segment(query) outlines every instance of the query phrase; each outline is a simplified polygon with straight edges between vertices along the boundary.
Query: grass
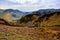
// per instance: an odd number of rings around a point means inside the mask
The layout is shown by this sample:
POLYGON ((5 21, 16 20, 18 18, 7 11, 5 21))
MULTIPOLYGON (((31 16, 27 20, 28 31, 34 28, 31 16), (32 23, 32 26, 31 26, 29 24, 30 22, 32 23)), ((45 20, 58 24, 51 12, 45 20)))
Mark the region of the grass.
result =
POLYGON ((4 32, 0 32, 0 38, 4 37, 3 38, 5 37, 5 33, 4 32))
POLYGON ((9 36, 6 36, 6 33, 2 32, 0 32, 0 38, 7 38, 9 40, 38 40, 38 38, 32 35, 33 36, 29 36, 27 35, 28 36, 21 34, 15 34, 13 35, 9 34, 9 36))

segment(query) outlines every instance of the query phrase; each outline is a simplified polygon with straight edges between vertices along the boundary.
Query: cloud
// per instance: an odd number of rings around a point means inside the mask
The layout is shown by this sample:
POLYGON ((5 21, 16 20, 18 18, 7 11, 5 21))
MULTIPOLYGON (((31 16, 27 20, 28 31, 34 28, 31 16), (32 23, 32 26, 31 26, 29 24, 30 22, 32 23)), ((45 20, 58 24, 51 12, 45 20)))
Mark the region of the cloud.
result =
POLYGON ((33 4, 38 2, 40 0, 8 0, 10 1, 19 3, 23 4, 30 3, 28 4, 32 3, 33 3, 33 4))
POLYGON ((0 0, 0 8, 5 9, 11 8, 12 9, 18 9, 24 11, 35 11, 41 9, 48 9, 49 7, 49 9, 53 8, 58 9, 56 8, 60 8, 60 0, 6 0, 4 1, 0 0))
POLYGON ((14 5, 0 5, 0 9, 19 9, 19 6, 17 5, 18 6, 14 5))
POLYGON ((20 3, 25 3, 27 1, 25 0, 8 0, 10 1, 20 3))

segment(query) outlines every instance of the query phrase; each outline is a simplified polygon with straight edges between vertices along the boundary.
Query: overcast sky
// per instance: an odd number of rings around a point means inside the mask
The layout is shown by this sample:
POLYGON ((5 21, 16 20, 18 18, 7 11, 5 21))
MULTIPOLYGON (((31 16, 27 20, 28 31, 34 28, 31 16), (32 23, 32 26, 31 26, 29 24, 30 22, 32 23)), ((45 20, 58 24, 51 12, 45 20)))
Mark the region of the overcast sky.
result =
POLYGON ((41 9, 49 9, 47 8, 51 9, 53 8, 56 9, 60 9, 60 0, 0 0, 0 9, 17 9, 23 11, 35 11, 41 9))

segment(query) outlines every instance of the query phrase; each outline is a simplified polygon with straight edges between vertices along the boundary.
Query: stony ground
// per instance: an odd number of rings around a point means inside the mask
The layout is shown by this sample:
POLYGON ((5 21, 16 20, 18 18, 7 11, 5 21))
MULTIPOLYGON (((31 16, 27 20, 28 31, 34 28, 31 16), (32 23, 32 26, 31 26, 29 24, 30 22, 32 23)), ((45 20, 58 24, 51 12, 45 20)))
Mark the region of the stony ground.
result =
POLYGON ((19 26, 11 26, 0 24, 0 40, 60 40, 60 35, 59 31, 57 31, 53 30, 53 31, 48 29, 44 30, 46 29, 42 30, 40 29, 42 28, 31 28, 19 26))

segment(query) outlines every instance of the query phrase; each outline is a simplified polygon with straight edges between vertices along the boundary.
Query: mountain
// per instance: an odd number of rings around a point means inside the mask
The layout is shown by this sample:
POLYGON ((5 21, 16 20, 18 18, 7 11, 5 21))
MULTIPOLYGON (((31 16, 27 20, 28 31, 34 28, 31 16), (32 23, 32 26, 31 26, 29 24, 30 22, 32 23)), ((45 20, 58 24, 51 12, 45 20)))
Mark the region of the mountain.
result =
POLYGON ((0 13, 1 13, 5 10, 2 9, 0 9, 0 13))
POLYGON ((0 18, 6 20, 10 22, 11 21, 14 19, 12 15, 10 14, 12 13, 2 13, 4 14, 0 14, 0 18))
POLYGON ((25 15, 24 14, 22 11, 10 9, 7 9, 3 12, 8 12, 12 14, 13 17, 17 17, 17 18, 25 15))
MULTIPOLYGON (((54 16, 54 18, 51 17, 51 15, 53 16, 53 15, 56 15, 56 13, 59 13, 60 12, 60 9, 41 9, 42 10, 34 11, 34 12, 23 12, 18 10, 14 10, 14 9, 6 9, 6 10, 1 10, 2 12, 0 13, 0 18, 1 18, 8 21, 9 23, 10 21, 12 22, 18 20, 18 22, 23 23, 23 24, 27 24, 28 25, 28 24, 31 24, 31 25, 34 24, 34 25, 40 25, 41 27, 43 25, 47 26, 45 25, 47 22, 50 23, 48 22, 50 20, 51 21, 53 22, 53 19, 56 21, 57 20, 57 22, 56 23, 58 22, 57 18, 56 19, 54 19, 56 17, 54 16), (49 19, 51 17, 52 19, 51 20, 49 19), (46 19, 49 19, 49 20, 46 21, 46 19), (44 23, 42 24, 42 23, 44 23)), ((51 23, 49 25, 51 24, 51 23)), ((60 15, 60 14, 59 15, 60 15)), ((58 16, 58 15, 57 16, 58 16)), ((60 23, 60 22, 59 22, 60 23)))
POLYGON ((16 13, 24 13, 22 11, 11 9, 6 9, 4 12, 16 13))
POLYGON ((52 12, 54 13, 50 13, 42 15, 38 13, 33 13, 25 16, 20 19, 20 23, 24 23, 29 25, 32 24, 36 26, 37 25, 38 26, 42 26, 40 27, 45 26, 45 27, 48 26, 60 25, 60 12, 52 12))
POLYGON ((3 12, 15 13, 16 14, 22 15, 20 14, 26 15, 32 13, 30 12, 25 12, 15 9, 17 10, 11 9, 7 9, 3 12))
MULTIPOLYGON (((16 20, 16 18, 19 18, 14 15, 11 14, 14 14, 10 12, 12 11, 8 12, 4 10, 5 12, 0 13, 0 23, 4 23, 9 25, 0 24, 0 39, 2 40, 6 40, 4 39, 9 40, 9 39, 12 40, 14 39, 15 40, 19 39, 18 40, 22 39, 20 40, 60 40, 60 11, 58 10, 59 11, 55 11, 51 13, 50 11, 48 12, 43 11, 45 12, 43 13, 38 13, 42 11, 32 12, 33 13, 27 12, 27 14, 23 14, 25 15, 20 18, 21 19, 16 20), (33 28, 30 28, 31 27, 33 28)), ((16 15, 18 15, 17 13, 16 15)), ((13 11, 14 11, 14 10, 13 9, 13 11)), ((48 11, 48 10, 47 9, 47 11, 48 11)), ((25 12, 24 11, 24 13, 25 13, 25 12)), ((20 16, 20 15, 19 14, 19 16, 20 16)))
POLYGON ((5 9, 0 9, 0 14, 7 13, 11 13, 12 16, 17 18, 21 18, 23 16, 30 14, 32 12, 25 12, 15 9, 7 9, 3 10, 5 9))
POLYGON ((6 10, 0 9, 0 23, 4 22, 3 23, 5 22, 5 23, 8 22, 9 24, 16 24, 17 20, 19 20, 22 16, 24 16, 30 13, 30 12, 23 12, 18 10, 14 10, 14 9, 6 9, 6 10), (3 20, 3 21, 2 20, 3 20), (2 22, 1 21, 2 21, 2 22))
POLYGON ((60 15, 60 12, 55 12, 53 13, 44 15, 44 16, 41 17, 36 21, 40 20, 41 23, 39 23, 45 26, 49 26, 56 25, 60 25, 60 17, 59 19, 60 15))
POLYGON ((32 13, 33 12, 24 12, 24 14, 25 16, 32 13))
POLYGON ((20 17, 25 16, 29 14, 38 14, 42 15, 51 13, 55 12, 59 12, 60 10, 60 9, 42 9, 37 11, 31 12, 25 12, 15 9, 0 9, 0 14, 3 13, 7 13, 5 12, 11 13, 13 17, 18 18, 22 18, 20 17))
POLYGON ((37 11, 31 12, 35 14, 37 13, 42 15, 47 14, 53 13, 56 12, 60 12, 60 9, 42 9, 37 11))
POLYGON ((38 17, 39 16, 41 15, 37 14, 30 14, 28 15, 27 15, 21 18, 20 21, 23 22, 27 22, 32 21, 38 17))

